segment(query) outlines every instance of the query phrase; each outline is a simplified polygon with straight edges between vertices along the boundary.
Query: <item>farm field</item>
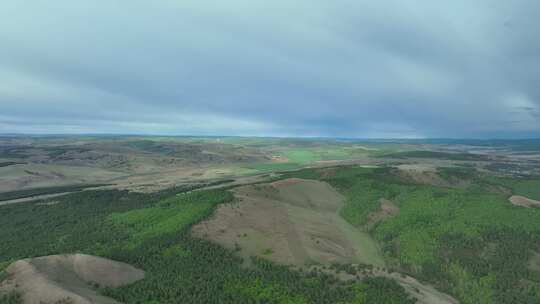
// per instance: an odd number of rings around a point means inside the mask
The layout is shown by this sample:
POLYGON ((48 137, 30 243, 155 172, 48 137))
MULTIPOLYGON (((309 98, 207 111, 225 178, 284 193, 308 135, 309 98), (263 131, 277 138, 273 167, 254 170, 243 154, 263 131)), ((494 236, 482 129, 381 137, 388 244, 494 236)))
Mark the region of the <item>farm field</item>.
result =
POLYGON ((428 166, 432 168, 443 166, 468 165, 501 174, 515 174, 540 175, 540 153, 535 142, 523 141, 494 142, 446 141, 438 142, 413 140, 405 141, 368 141, 325 139, 290 139, 284 138, 196 137, 79 136, 75 137, 47 136, 9 137, 0 137, 0 193, 36 188, 93 184, 110 184, 111 188, 145 192, 153 192, 187 183, 254 175, 279 171, 295 170, 307 167, 320 167, 347 164, 377 165, 390 163, 406 166, 428 166))

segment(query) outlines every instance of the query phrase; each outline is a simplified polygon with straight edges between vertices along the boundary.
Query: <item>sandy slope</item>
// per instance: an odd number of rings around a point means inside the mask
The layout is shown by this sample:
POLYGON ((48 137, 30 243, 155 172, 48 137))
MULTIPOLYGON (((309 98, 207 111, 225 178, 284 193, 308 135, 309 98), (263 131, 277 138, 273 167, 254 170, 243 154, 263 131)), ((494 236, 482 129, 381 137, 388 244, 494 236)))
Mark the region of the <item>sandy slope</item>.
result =
MULTIPOLYGON (((266 184, 250 185, 237 188, 233 191, 239 202, 219 206, 213 217, 194 226, 192 231, 194 235, 207 238, 229 248, 241 247, 239 252, 243 257, 256 256, 264 257, 278 263, 297 266, 301 268, 312 264, 349 263, 361 263, 384 266, 384 262, 378 253, 377 246, 368 234, 354 227, 344 220, 338 213, 343 204, 344 198, 326 182, 293 178, 266 184)), ((455 299, 411 277, 375 269, 369 276, 382 276, 394 279, 408 291, 420 304, 453 304, 458 303, 455 299)), ((381 210, 374 213, 372 219, 375 223, 398 213, 399 209, 390 201, 381 198, 381 210)), ((341 279, 356 279, 352 275, 344 274, 341 279)))
POLYGON ((364 263, 382 266, 384 263, 373 240, 364 232, 354 227, 344 220, 338 213, 343 204, 343 197, 327 183, 313 180, 285 179, 274 183, 244 186, 234 189, 235 196, 239 199, 239 203, 220 205, 212 218, 193 227, 194 235, 207 238, 232 249, 238 244, 241 249, 240 254, 246 257, 255 255, 262 256, 279 263, 291 265, 301 265, 313 263, 364 263))
POLYGON ((540 201, 533 200, 526 197, 517 195, 514 195, 510 197, 509 200, 513 205, 519 206, 527 208, 534 207, 540 207, 540 201))
POLYGON ((92 285, 98 284, 104 287, 117 287, 135 282, 144 277, 144 272, 127 264, 94 256, 79 254, 71 255, 56 255, 20 260, 10 265, 6 270, 8 277, 0 286, 0 290, 10 291, 14 289, 22 294, 23 304, 41 304, 56 303, 60 301, 76 304, 105 303, 119 303, 114 300, 100 295, 95 291, 92 285))

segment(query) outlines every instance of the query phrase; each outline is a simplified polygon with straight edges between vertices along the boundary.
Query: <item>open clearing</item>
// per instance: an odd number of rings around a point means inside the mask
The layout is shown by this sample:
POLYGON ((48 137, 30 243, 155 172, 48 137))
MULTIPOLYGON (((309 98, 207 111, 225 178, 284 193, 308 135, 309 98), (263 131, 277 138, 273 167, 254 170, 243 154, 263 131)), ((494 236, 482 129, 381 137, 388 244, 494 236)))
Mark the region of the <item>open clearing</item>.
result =
POLYGON ((113 303, 119 303, 112 299, 99 295, 91 286, 98 284, 102 287, 110 287, 114 288, 141 280, 144 276, 144 272, 127 264, 89 255, 79 254, 72 255, 56 255, 20 260, 10 265, 6 270, 8 277, 0 286, 0 291, 6 291, 15 290, 20 293, 24 304, 34 304, 65 303, 81 304, 102 303, 106 304, 113 303))
POLYGON ((245 257, 258 256, 286 265, 298 265, 342 263, 362 263, 383 266, 384 262, 379 254, 377 246, 368 234, 355 228, 338 215, 339 210, 343 205, 343 197, 327 183, 312 180, 294 179, 286 179, 267 184, 250 185, 237 188, 233 191, 237 199, 237 203, 220 205, 212 218, 193 227, 193 235, 204 237, 230 248, 239 246, 241 255, 245 257))
POLYGON ((519 206, 527 208, 534 207, 540 207, 540 201, 533 200, 526 197, 517 195, 514 195, 510 197, 509 200, 513 205, 519 206))
POLYGON ((529 259, 528 264, 528 269, 533 271, 540 272, 540 253, 536 252, 533 252, 532 257, 529 259))
POLYGON ((367 222, 365 226, 368 231, 372 229, 376 225, 380 222, 388 218, 395 216, 399 213, 399 208, 392 202, 386 199, 382 198, 379 200, 380 206, 380 210, 376 211, 369 214, 367 222))
POLYGON ((412 165, 405 166, 401 166, 398 170, 394 170, 394 174, 401 179, 406 182, 410 182, 418 184, 423 184, 444 187, 451 186, 448 182, 440 177, 435 170, 432 170, 428 167, 421 167, 416 168, 412 165))

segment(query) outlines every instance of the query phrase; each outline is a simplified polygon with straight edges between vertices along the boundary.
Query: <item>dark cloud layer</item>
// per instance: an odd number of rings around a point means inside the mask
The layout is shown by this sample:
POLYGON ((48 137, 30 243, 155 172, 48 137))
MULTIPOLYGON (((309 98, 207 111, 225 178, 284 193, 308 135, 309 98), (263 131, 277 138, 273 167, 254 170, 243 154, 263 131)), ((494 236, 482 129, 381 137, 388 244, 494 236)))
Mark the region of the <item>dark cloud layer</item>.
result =
POLYGON ((159 0, 155 1, 40 1, 10 0, 0 5, 0 133, 107 133, 375 137, 540 137, 540 2, 535 0, 497 1, 362 1, 354 0, 312 1, 258 0, 200 1, 159 0))

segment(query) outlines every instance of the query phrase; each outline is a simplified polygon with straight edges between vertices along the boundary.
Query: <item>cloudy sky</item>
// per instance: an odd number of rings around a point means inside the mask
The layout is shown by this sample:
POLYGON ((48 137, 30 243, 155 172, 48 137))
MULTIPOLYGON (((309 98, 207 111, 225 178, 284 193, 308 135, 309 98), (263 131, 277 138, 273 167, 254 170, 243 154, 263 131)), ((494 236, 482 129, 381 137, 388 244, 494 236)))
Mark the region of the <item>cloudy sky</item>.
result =
POLYGON ((153 1, 81 0, 5 0, 0 5, 0 133, 99 133, 286 136, 330 136, 366 138, 441 137, 511 138, 540 137, 540 0, 371 1, 351 0, 314 1, 310 0, 229 0, 225 1, 157 0, 153 1))

